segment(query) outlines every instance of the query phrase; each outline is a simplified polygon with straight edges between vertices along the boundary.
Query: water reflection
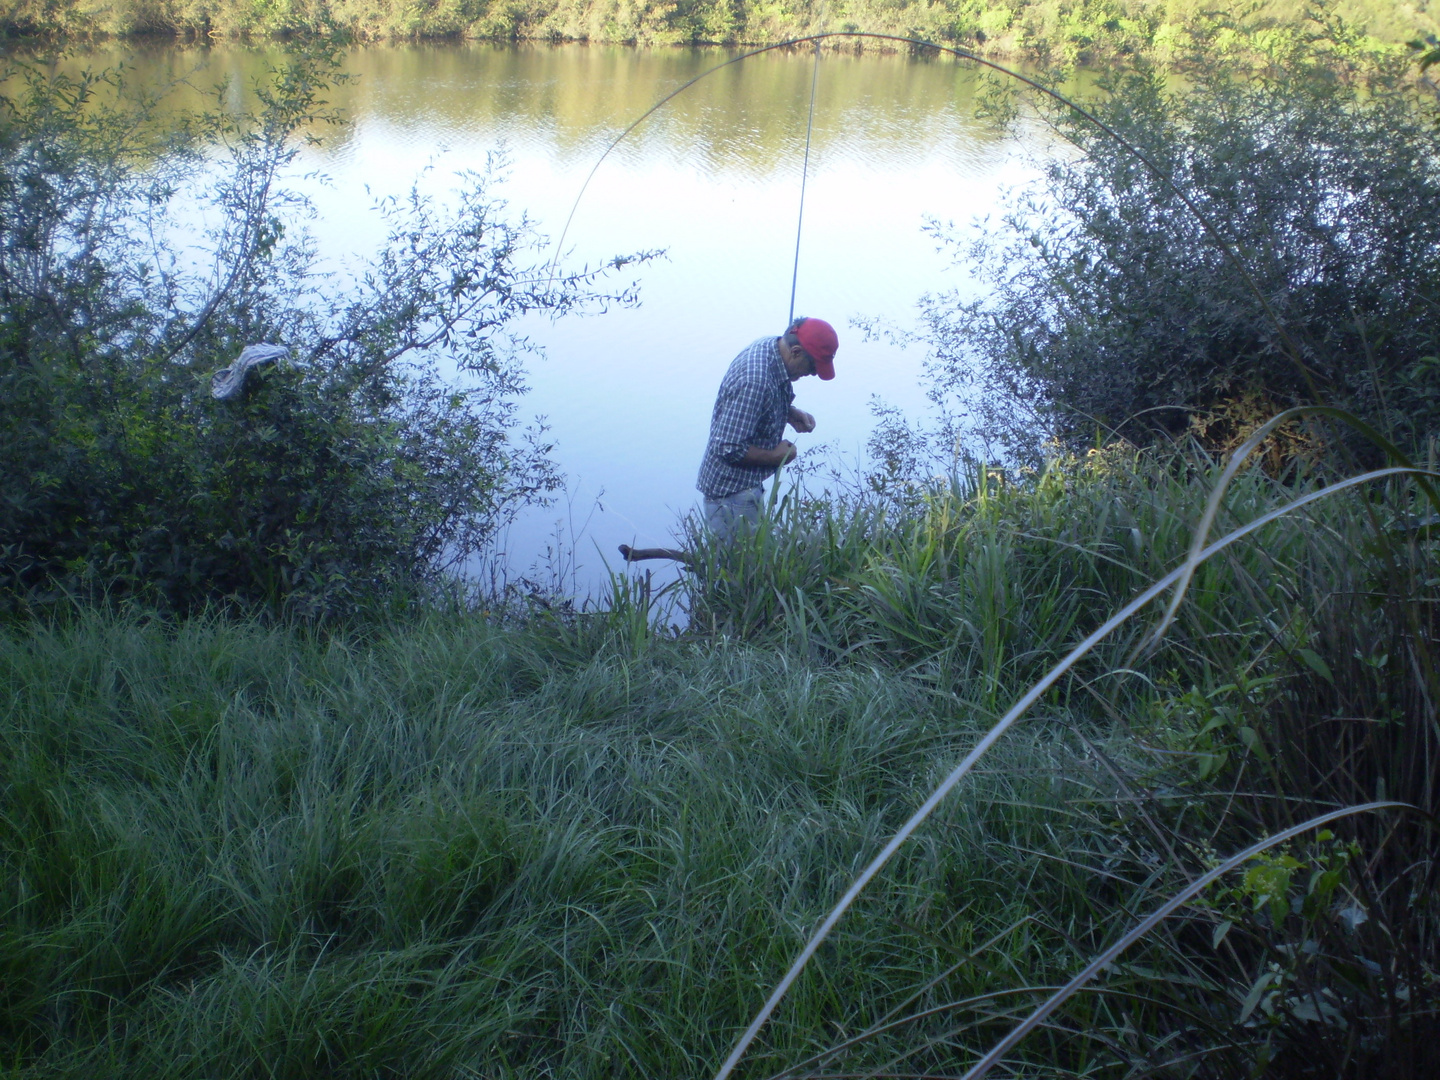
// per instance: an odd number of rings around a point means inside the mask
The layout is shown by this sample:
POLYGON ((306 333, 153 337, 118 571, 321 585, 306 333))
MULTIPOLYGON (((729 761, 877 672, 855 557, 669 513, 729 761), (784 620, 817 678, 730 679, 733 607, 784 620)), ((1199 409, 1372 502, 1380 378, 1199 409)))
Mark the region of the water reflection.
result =
MULTIPOLYGON (((404 143, 416 149, 482 129, 504 138, 517 153, 540 147, 568 162, 577 157, 589 161, 606 139, 669 92, 736 54, 721 48, 635 50, 620 46, 468 43, 371 46, 349 52, 342 68, 353 79, 330 90, 327 101, 352 119, 382 118, 405 128, 404 143)), ((815 113, 814 150, 905 162, 940 153, 981 165, 1009 145, 1005 135, 973 120, 977 70, 950 56, 922 57, 824 52, 815 113)), ((796 117, 805 117, 811 85, 811 53, 774 51, 721 70, 671 102, 623 145, 622 153, 636 160, 657 155, 720 171, 765 174, 794 143, 796 117)), ((70 63, 126 64, 141 85, 176 85, 175 104, 189 106, 228 81, 234 105, 254 104, 253 84, 267 66, 283 62, 279 47, 207 47, 142 43, 96 49, 70 63)), ((358 128, 317 130, 338 148, 357 137, 358 128)))

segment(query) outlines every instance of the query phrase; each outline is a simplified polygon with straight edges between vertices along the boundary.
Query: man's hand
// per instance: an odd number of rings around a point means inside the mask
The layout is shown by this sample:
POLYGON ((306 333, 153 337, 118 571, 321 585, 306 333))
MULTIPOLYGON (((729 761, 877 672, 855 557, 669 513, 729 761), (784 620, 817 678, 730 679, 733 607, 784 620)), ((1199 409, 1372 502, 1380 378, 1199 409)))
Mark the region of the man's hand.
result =
POLYGON ((750 446, 740 464, 767 467, 777 467, 785 465, 794 460, 798 453, 794 444, 786 440, 782 440, 773 448, 765 448, 750 446))
POLYGON ((811 433, 815 427, 815 418, 810 414, 791 405, 788 410, 788 422, 797 433, 811 433))

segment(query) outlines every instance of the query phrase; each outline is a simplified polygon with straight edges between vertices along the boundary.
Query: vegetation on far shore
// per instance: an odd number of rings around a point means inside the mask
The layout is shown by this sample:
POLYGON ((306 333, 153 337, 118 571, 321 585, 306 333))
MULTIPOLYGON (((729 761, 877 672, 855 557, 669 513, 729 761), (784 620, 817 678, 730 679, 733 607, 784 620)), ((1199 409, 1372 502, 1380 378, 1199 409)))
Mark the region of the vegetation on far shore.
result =
MULTIPOLYGON (((1047 688, 873 880, 800 976, 736 1074, 753 1077, 960 1076, 1037 1008, 1054 1006, 1003 1059, 1013 1077, 1423 1078, 1440 1073, 1440 792, 1440 506, 1433 312, 1440 307, 1440 239, 1424 215, 1440 138, 1411 82, 1351 49, 1334 80, 1312 65, 1287 83, 1197 79, 1186 102, 1142 72, 1114 81, 1106 113, 1174 179, 1262 271, 1238 288, 1222 245, 1196 230, 1174 251, 1175 206, 1098 149, 1033 195, 1064 228, 1031 244, 1024 213, 1011 216, 1013 276, 986 309, 928 300, 939 390, 968 356, 999 391, 1036 404, 1029 427, 956 416, 1011 447, 1002 464, 978 463, 895 417, 875 435, 876 466, 852 489, 821 498, 787 486, 758 531, 726 545, 695 533, 684 583, 655 595, 643 574, 617 573, 600 599, 457 592, 446 565, 554 482, 541 433, 516 425, 525 353, 508 332, 526 310, 574 314, 631 298, 628 257, 543 278, 527 245, 532 234, 488 177, 470 177, 452 200, 383 204, 391 235, 350 298, 331 297, 284 179, 297 137, 324 125, 329 47, 300 42, 259 87, 253 116, 216 105, 177 124, 121 76, 19 65, 0 100, 0 1070, 17 1078, 709 1076, 847 885, 946 775, 1033 688, 1047 688), (1179 355, 1149 326, 1183 306, 1170 288, 1084 292, 1096 258, 1127 266, 1141 252, 1226 316, 1179 355), (210 397, 210 376, 250 340, 290 344, 290 362, 260 369, 233 402, 210 397), (1176 910, 1064 994, 1055 991, 1172 900, 1176 910), (1170 579, 1154 603, 1075 652, 1140 593, 1170 579), (1150 394, 1183 412, 1184 424, 1135 420, 1150 394), (1252 227, 1240 181, 1266 192, 1270 226, 1252 227), (201 238, 174 215, 189 200, 211 208, 201 238), (1010 337, 981 349, 966 322, 987 318, 1010 337), (1287 200, 1265 169, 1332 200, 1287 200), (1084 368, 1090 354, 1116 357, 1120 377, 1084 368), (460 386, 437 377, 440 357, 466 374, 460 386), (1326 169, 1303 170, 1313 144, 1326 147, 1326 169)), ((1336 41, 1294 52, 1273 62, 1321 65, 1336 41)))
MULTIPOLYGON (((505 40, 569 40, 650 44, 763 44, 823 31, 856 30, 913 37, 1016 58, 1055 63, 1149 54, 1163 60, 1188 53, 1199 39, 1219 51, 1248 49, 1255 37, 1297 32, 1317 7, 1299 0, 1264 0, 1223 10, 1203 0, 955 0, 923 5, 867 0, 825 0, 800 4, 731 3, 727 0, 621 3, 610 0, 536 0, 500 3, 495 0, 448 0, 418 5, 376 0, 157 0, 6 0, 0 8, 0 33, 20 38, 51 35, 94 37, 156 34, 195 38, 265 37, 338 32, 355 39, 474 38, 505 40)), ((1339 0, 1322 6, 1358 28, 1373 46, 1391 46, 1440 29, 1425 4, 1396 4, 1388 0, 1339 0)))

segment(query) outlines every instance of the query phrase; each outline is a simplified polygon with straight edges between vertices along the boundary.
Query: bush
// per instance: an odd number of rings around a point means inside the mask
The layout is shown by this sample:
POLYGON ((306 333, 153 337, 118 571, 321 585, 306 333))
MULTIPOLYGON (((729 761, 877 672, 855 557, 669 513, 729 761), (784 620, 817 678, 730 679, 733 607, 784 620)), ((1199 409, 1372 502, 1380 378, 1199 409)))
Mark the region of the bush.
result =
POLYGON ((296 51, 259 91, 256 113, 235 119, 219 109, 160 127, 154 98, 135 93, 119 72, 71 78, 22 67, 22 92, 0 99, 0 495, 0 589, 11 607, 74 591, 135 595, 174 611, 228 599, 311 615, 341 613, 399 589, 423 586, 477 551, 518 507, 557 486, 540 430, 518 431, 516 412, 526 343, 506 330, 517 317, 535 311, 566 312, 633 298, 633 286, 605 294, 594 287, 609 267, 554 276, 533 264, 543 239, 493 194, 500 167, 464 178, 449 210, 419 192, 378 207, 390 231, 386 248, 349 283, 323 274, 302 227, 308 205, 285 186, 301 135, 330 120, 321 101, 334 59, 322 51, 296 51), (209 395, 209 376, 253 342, 284 342, 293 359, 252 375, 240 401, 220 402, 209 395), (214 222, 197 240, 196 218, 214 222))
POLYGON ((1188 86, 1143 68, 1106 79, 1095 113, 1155 164, 1159 176, 1116 140, 1071 112, 1050 118, 1082 151, 1047 165, 1042 183, 1015 196, 999 230, 963 247, 994 291, 970 304, 937 295, 926 302, 942 384, 960 390, 978 371, 984 427, 1014 443, 1034 445, 1037 424, 1075 446, 1091 445, 1099 432, 1143 443, 1176 435, 1191 425, 1216 449, 1281 408, 1318 397, 1389 425, 1402 437, 1416 440, 1440 419, 1433 372, 1421 359, 1436 352, 1435 306, 1440 297, 1440 219, 1432 211, 1440 195, 1436 133, 1415 108, 1401 63, 1347 66, 1347 41, 1336 31, 1327 40, 1296 47, 1260 71, 1201 66, 1188 86), (1237 255, 1245 274, 1174 189, 1188 196, 1237 255))

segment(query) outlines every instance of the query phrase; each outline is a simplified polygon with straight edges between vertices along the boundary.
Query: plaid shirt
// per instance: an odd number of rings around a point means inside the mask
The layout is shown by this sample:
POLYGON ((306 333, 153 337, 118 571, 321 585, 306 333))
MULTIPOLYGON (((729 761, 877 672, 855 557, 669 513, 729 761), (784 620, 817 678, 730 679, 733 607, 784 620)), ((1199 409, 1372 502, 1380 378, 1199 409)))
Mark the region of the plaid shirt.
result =
POLYGON ((758 486, 776 471, 775 467, 738 464, 750 446, 770 449, 779 444, 795 394, 778 348, 778 338, 771 336, 756 340, 732 361, 722 381, 712 415, 710 436, 696 485, 707 498, 718 499, 758 486))

